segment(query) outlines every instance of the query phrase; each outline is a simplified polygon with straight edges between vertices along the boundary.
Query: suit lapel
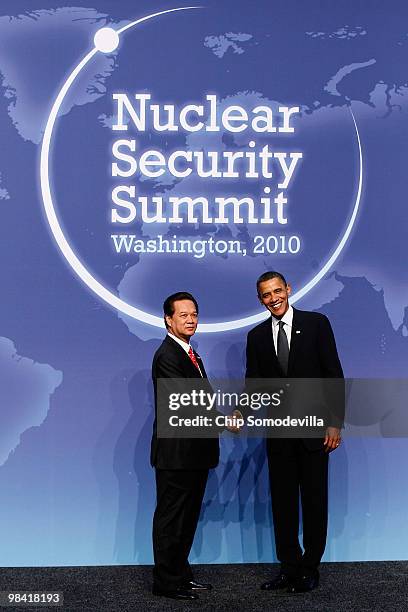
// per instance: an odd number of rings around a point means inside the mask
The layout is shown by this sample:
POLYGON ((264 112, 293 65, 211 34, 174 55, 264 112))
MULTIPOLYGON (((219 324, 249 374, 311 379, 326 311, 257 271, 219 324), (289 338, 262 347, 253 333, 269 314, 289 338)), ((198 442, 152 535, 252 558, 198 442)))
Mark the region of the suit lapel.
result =
MULTIPOLYGON (((169 336, 167 335, 165 340, 174 348, 176 349, 180 360, 183 365, 183 367, 186 371, 186 378, 201 378, 200 373, 196 367, 193 363, 188 354, 183 348, 183 347, 174 340, 169 336)), ((195 354, 200 367, 201 369, 202 363, 201 359, 194 350, 194 354, 195 354)), ((205 379, 206 377, 204 367, 201 370, 205 379)))
POLYGON ((193 349, 193 351, 201 371, 203 378, 207 378, 207 375, 201 358, 197 352, 193 349))
POLYGON ((302 328, 298 311, 293 307, 293 317, 292 326, 290 347, 288 367, 288 376, 290 376, 295 364, 297 352, 302 341, 302 328))
POLYGON ((272 323, 272 318, 268 318, 264 323, 265 327, 265 333, 260 334, 260 338, 263 345, 261 351, 262 356, 265 361, 264 366, 266 372, 278 372, 280 376, 284 376, 278 360, 276 352, 273 338, 272 323))

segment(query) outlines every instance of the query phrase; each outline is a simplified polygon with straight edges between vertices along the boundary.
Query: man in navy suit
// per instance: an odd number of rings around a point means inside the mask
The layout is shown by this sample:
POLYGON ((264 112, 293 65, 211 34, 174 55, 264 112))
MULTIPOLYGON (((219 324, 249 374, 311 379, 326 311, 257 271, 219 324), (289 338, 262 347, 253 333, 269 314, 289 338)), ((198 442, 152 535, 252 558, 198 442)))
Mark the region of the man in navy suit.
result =
MULTIPOLYGON (((209 469, 217 466, 219 458, 219 445, 218 438, 167 438, 158 436, 157 429, 158 410, 168 410, 168 405, 164 406, 159 405, 163 400, 158 393, 158 379, 206 379, 207 375, 202 360, 190 345, 190 339, 196 331, 198 322, 198 304, 193 296, 186 292, 179 292, 168 297, 163 304, 164 318, 167 334, 154 356, 152 367, 152 375, 154 386, 156 417, 154 423, 151 450, 151 464, 155 467, 156 480, 157 502, 153 522, 153 546, 154 552, 153 593, 179 600, 190 600, 198 598, 197 591, 212 589, 211 585, 195 582, 188 559, 197 525, 208 476, 209 469)), ((201 384, 210 388, 208 382, 204 380, 201 384)))
MULTIPOLYGON (((341 442, 340 429, 343 417, 344 403, 341 391, 337 396, 336 412, 321 438, 272 438, 267 440, 267 449, 276 549, 281 568, 279 575, 261 586, 262 590, 275 591, 304 592, 317 588, 319 582, 318 567, 325 548, 327 528, 328 484, 328 453, 337 448, 341 442), (303 527, 303 552, 299 542, 299 496, 302 505, 303 527)), ((291 307, 289 303, 291 288, 281 273, 272 271, 261 275, 257 282, 258 299, 270 311, 271 317, 248 332, 246 354, 246 378, 267 379, 281 378, 310 379, 343 379, 343 372, 339 359, 332 329, 327 317, 319 313, 302 311, 291 307)), ((341 380, 340 389, 345 390, 341 380)))

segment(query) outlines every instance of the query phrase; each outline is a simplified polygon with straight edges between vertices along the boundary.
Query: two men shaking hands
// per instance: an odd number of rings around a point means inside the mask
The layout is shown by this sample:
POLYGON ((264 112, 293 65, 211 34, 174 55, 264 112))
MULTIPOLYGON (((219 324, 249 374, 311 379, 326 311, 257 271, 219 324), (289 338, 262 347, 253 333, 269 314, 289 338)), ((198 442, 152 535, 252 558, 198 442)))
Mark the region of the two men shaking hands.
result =
MULTIPOLYGON (((152 367, 156 411, 151 448, 151 464, 155 468, 157 501, 153 522, 153 547, 154 553, 153 594, 180 600, 197 600, 199 591, 210 590, 213 586, 195 581, 188 559, 197 525, 209 471, 219 463, 219 438, 160 438, 157 428, 158 379, 207 379, 203 361, 189 343, 198 326, 198 305, 192 294, 181 292, 168 296, 163 306, 167 334, 154 356, 152 367)), ((295 593, 311 591, 319 586, 318 567, 325 548, 327 531, 328 481, 328 454, 342 443, 340 433, 342 417, 338 415, 324 430, 320 438, 268 438, 266 446, 269 470, 276 549, 280 567, 279 574, 260 586, 262 590, 295 593), (303 530, 303 548, 299 542, 299 499, 302 504, 303 530)), ((272 316, 248 332, 246 351, 246 382, 255 379, 344 379, 330 322, 323 314, 295 309, 289 303, 291 288, 281 273, 270 270, 257 279, 257 297, 272 316)), ((247 415, 241 407, 225 418, 225 427, 232 432, 238 433, 247 415)))

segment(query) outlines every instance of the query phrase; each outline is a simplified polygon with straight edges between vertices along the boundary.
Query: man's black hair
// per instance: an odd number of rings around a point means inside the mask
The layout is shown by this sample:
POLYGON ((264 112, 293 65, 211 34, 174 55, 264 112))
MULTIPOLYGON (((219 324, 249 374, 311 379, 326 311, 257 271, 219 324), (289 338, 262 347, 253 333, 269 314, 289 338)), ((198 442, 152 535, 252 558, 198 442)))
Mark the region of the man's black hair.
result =
POLYGON ((276 278, 280 279, 284 284, 287 287, 287 283, 285 277, 280 272, 274 271, 269 271, 264 273, 257 279, 257 280, 256 284, 258 296, 260 296, 259 287, 261 283, 276 278))

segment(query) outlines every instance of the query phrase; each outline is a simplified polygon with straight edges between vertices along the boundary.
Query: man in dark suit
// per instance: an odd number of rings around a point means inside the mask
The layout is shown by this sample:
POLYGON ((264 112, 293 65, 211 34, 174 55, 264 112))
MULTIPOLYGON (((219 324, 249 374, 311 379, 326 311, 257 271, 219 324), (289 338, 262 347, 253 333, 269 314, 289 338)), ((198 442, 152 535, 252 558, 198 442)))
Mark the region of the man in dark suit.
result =
POLYGON ((211 585, 195 582, 188 559, 198 521, 209 470, 218 464, 219 454, 219 445, 218 438, 197 438, 193 439, 179 438, 166 438, 158 436, 157 425, 159 404, 158 379, 196 379, 207 378, 202 360, 189 344, 190 339, 196 331, 198 320, 198 306, 194 297, 185 291, 168 296, 163 305, 165 323, 168 334, 154 355, 152 367, 152 375, 154 386, 156 418, 154 423, 151 450, 151 464, 155 467, 157 498, 157 503, 153 521, 153 546, 154 552, 153 593, 179 600, 190 600, 199 598, 196 591, 212 589, 211 585))
MULTIPOLYGON (((279 575, 261 586, 262 590, 275 591, 304 592, 317 588, 319 581, 318 567, 325 548, 327 529, 328 482, 328 453, 339 446, 341 439, 340 434, 344 405, 341 392, 336 394, 337 412, 331 419, 321 438, 271 438, 267 440, 267 448, 276 549, 281 568, 279 575), (302 506, 303 526, 303 552, 299 542, 299 493, 302 506)), ((257 282, 258 299, 273 315, 248 333, 246 355, 247 359, 246 378, 271 379, 277 378, 316 379, 343 379, 343 374, 331 326, 327 318, 322 314, 297 310, 289 305, 290 286, 280 272, 266 272, 260 276, 257 282)), ((339 387, 344 388, 342 380, 339 387)))

